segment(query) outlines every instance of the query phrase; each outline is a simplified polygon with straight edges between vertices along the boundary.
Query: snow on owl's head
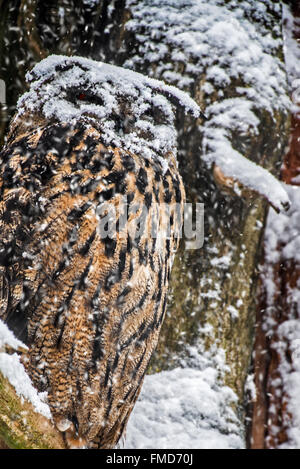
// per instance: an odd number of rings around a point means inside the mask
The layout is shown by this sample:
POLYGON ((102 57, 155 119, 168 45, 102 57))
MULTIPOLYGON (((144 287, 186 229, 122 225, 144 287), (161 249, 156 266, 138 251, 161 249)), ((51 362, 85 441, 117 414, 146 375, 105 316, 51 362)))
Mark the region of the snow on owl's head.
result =
POLYGON ((79 120, 87 125, 91 125, 100 130, 105 145, 114 145, 151 158, 154 154, 164 156, 170 151, 174 153, 176 148, 176 132, 174 126, 174 104, 180 105, 197 117, 201 114, 198 105, 185 93, 164 83, 123 68, 80 57, 71 57, 52 55, 38 63, 31 72, 27 73, 26 78, 30 85, 30 89, 18 100, 18 107, 17 118, 25 114, 41 114, 44 119, 51 122, 55 121, 75 123, 79 120))

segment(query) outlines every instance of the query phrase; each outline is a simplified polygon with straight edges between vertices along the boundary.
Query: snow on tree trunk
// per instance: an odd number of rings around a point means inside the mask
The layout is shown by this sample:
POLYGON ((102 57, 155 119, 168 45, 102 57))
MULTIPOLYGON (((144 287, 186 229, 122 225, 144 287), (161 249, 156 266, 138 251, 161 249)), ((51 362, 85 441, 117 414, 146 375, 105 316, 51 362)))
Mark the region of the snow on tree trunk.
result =
POLYGON ((254 366, 257 395, 253 407, 251 442, 251 448, 300 448, 300 405, 299 396, 300 374, 299 360, 300 356, 300 255, 300 236, 299 232, 300 208, 300 143, 300 68, 299 64, 300 54, 300 7, 294 4, 292 8, 284 7, 285 58, 293 107, 290 145, 285 157, 282 173, 282 179, 286 183, 292 204, 290 209, 286 214, 278 216, 271 210, 268 216, 264 242, 263 266, 260 281, 260 301, 257 318, 257 331, 254 354, 254 366))

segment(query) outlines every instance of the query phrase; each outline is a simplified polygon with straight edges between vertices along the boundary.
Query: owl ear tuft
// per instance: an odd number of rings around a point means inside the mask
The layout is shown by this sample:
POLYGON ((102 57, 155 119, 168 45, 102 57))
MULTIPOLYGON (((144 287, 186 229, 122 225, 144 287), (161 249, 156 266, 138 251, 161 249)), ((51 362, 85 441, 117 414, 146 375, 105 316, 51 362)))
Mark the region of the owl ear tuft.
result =
POLYGON ((147 77, 144 77, 146 84, 152 88, 152 92, 159 94, 163 96, 172 104, 177 108, 184 108, 185 113, 193 115, 196 118, 201 118, 206 120, 207 118, 200 108, 198 104, 187 92, 183 91, 176 87, 171 85, 168 85, 161 81, 147 77))
POLYGON ((167 98, 169 102, 177 108, 184 108, 185 113, 193 115, 196 118, 200 118, 205 120, 209 119, 207 117, 201 110, 197 103, 189 97, 188 102, 186 98, 188 95, 185 93, 181 92, 174 87, 170 86, 166 86, 165 88, 154 90, 154 91, 158 92, 162 95, 167 98), (176 93, 173 91, 176 90, 176 93), (193 105, 190 103, 193 102, 193 105))

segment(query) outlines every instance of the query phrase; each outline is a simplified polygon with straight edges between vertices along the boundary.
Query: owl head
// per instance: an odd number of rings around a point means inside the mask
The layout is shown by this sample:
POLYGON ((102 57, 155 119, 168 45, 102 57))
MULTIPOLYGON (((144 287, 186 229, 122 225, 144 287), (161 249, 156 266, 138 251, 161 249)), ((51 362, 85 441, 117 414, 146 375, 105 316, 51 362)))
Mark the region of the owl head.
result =
POLYGON ((174 107, 181 106, 196 117, 200 115, 199 107, 188 95, 172 86, 168 86, 160 81, 152 79, 130 70, 85 58, 51 55, 36 65, 25 77, 31 88, 18 100, 18 108, 15 120, 25 119, 31 126, 29 116, 33 117, 32 121, 36 127, 37 116, 48 122, 81 123, 93 126, 100 131, 105 145, 117 146, 149 158, 155 155, 165 156, 169 152, 175 153, 176 147, 176 133, 174 125, 174 107))

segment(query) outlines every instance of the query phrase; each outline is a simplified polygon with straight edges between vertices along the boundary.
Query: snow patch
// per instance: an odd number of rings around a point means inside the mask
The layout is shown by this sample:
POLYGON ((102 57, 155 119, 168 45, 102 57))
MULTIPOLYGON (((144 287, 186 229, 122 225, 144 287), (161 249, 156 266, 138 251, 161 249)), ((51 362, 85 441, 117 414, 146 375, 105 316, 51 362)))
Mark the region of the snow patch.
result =
POLYGON ((141 448, 210 449, 225 448, 223 449, 244 448, 245 444, 239 422, 231 406, 237 401, 237 397, 233 391, 222 383, 222 377, 229 368, 225 365, 224 352, 220 349, 208 352, 203 350, 200 354, 196 347, 190 347, 189 352, 191 357, 182 366, 169 371, 163 371, 154 375, 146 376, 141 393, 129 421, 125 443, 125 449, 141 448))
MULTIPOLYGON (((48 405, 44 402, 46 397, 44 393, 38 393, 33 386, 29 377, 20 361, 17 353, 10 355, 4 352, 0 352, 0 371, 9 381, 15 388, 17 395, 29 401, 34 407, 35 411, 45 416, 46 418, 51 419, 51 413, 48 405)), ((0 320, 0 350, 4 350, 6 344, 7 345, 13 348, 19 348, 17 347, 27 348, 24 344, 14 337, 13 333, 9 330, 5 324, 0 320)))
POLYGON ((289 6, 283 3, 282 7, 283 15, 283 24, 284 46, 284 52, 286 67, 288 71, 287 75, 290 92, 293 98, 293 112, 299 112, 300 94, 300 51, 299 42, 294 38, 295 32, 299 37, 300 23, 300 18, 294 18, 294 17, 289 6))

